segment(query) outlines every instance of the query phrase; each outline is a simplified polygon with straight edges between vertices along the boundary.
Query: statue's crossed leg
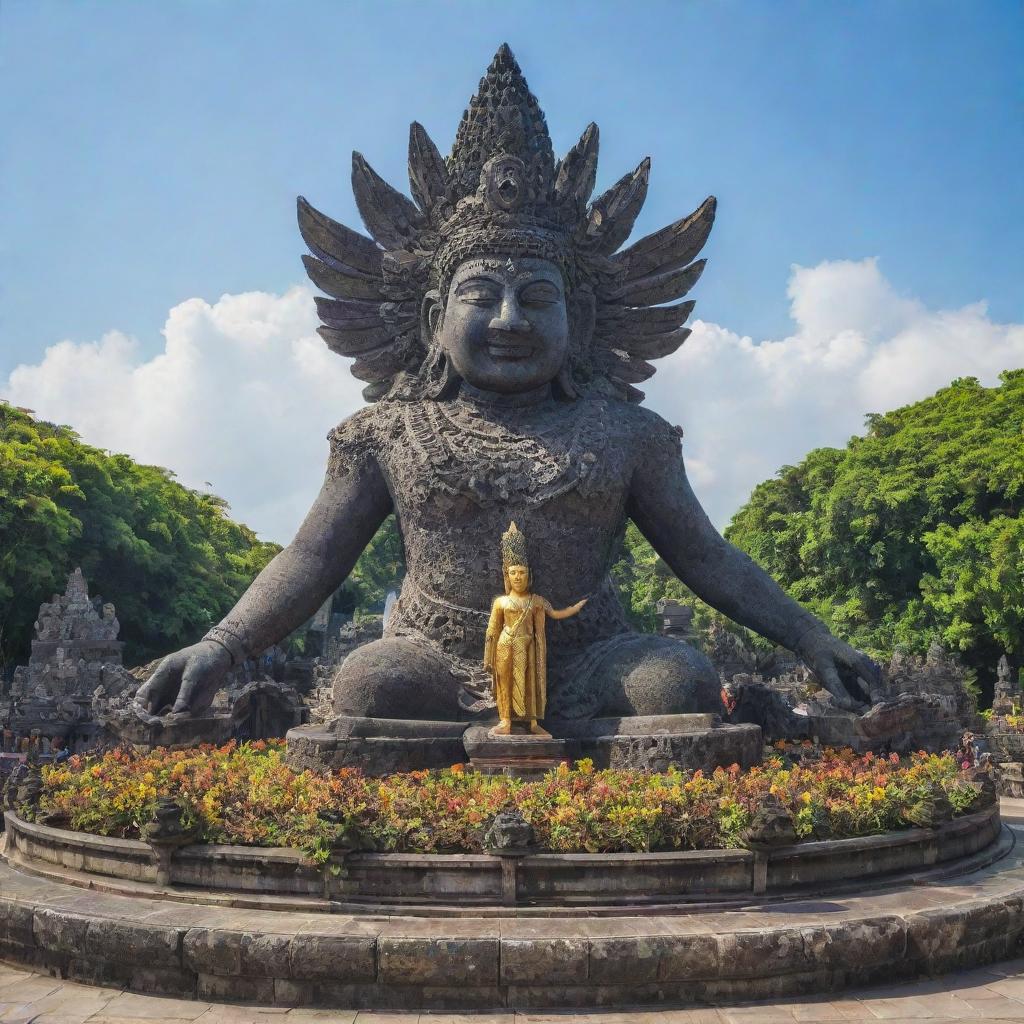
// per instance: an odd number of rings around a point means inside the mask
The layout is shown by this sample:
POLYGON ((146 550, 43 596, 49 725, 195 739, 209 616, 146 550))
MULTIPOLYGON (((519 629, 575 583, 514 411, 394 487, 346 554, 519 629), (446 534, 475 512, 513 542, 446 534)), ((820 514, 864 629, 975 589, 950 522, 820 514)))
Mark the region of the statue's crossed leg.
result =
MULTIPOLYGON (((570 681, 566 689, 573 692, 583 685, 600 698, 591 705, 596 716, 659 715, 693 712, 721 713, 719 678, 707 657, 693 647, 675 639, 639 634, 625 638, 583 679, 570 681)), ((335 711, 341 715, 376 718, 452 721, 465 717, 458 704, 462 681, 447 658, 424 644, 393 636, 359 647, 346 659, 333 680, 335 711)), ((555 679, 551 695, 556 715, 561 687, 555 679)))

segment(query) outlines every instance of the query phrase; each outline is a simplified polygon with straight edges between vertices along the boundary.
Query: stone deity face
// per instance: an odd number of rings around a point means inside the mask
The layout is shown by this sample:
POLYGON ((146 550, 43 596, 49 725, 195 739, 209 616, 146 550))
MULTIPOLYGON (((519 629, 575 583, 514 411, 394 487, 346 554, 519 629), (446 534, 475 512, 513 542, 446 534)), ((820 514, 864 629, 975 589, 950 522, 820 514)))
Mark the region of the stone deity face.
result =
POLYGON ((522 595, 528 592, 529 586, 529 568, 521 565, 510 565, 507 571, 510 586, 513 593, 517 595, 522 595))
POLYGON ((561 272, 553 262, 537 258, 496 257, 470 260, 460 265, 452 277, 443 308, 436 301, 428 314, 428 324, 436 342, 441 345, 455 372, 466 382, 479 390, 510 394, 532 391, 554 380, 566 361, 569 333, 565 288, 561 272))

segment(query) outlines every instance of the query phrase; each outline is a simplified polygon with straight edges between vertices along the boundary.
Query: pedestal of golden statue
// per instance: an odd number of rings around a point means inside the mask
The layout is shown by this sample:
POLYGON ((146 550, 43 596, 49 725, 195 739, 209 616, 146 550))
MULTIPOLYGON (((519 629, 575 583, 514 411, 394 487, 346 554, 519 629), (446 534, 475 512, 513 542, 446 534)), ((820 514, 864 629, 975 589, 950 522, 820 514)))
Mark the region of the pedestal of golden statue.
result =
POLYGON ((571 745, 565 740, 530 733, 527 726, 513 726, 514 731, 508 735, 495 735, 484 727, 470 727, 462 738, 469 760, 469 769, 488 775, 503 775, 529 780, 537 779, 561 764, 571 762, 571 745))

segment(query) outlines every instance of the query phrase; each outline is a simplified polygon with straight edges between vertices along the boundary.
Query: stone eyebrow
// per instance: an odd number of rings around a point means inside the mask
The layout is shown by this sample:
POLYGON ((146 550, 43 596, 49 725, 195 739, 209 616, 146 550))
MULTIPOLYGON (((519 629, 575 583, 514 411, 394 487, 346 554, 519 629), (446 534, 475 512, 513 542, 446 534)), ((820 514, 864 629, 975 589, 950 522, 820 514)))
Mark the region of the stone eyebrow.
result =
POLYGON ((484 282, 494 284, 500 286, 504 283, 500 279, 490 276, 485 273, 477 273, 472 276, 461 281, 456 286, 456 291, 460 290, 464 287, 472 285, 480 282, 484 282))

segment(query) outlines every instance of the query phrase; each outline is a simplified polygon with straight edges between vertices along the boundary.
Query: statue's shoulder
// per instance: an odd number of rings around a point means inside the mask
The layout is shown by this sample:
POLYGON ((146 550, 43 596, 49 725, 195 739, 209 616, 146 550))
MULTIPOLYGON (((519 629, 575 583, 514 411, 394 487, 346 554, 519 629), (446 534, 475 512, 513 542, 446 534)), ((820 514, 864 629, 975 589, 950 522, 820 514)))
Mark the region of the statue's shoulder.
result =
POLYGON ((363 407, 334 427, 327 435, 333 451, 337 447, 351 448, 379 445, 380 441, 389 435, 395 423, 401 416, 401 412, 396 403, 379 403, 374 405, 363 407))
POLYGON ((617 400, 612 402, 612 418, 619 424, 632 449, 639 454, 654 452, 659 454, 680 453, 683 434, 682 428, 672 424, 653 410, 633 402, 617 400))
POLYGON ((393 432, 395 420, 400 416, 400 410, 396 409, 393 403, 381 403, 362 408, 333 428, 328 434, 330 448, 329 471, 351 466, 368 459, 377 459, 384 445, 393 432))

